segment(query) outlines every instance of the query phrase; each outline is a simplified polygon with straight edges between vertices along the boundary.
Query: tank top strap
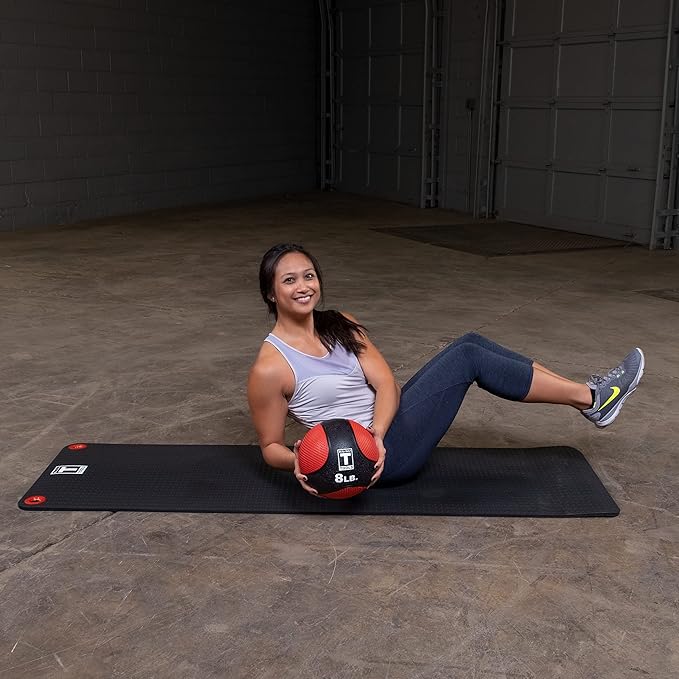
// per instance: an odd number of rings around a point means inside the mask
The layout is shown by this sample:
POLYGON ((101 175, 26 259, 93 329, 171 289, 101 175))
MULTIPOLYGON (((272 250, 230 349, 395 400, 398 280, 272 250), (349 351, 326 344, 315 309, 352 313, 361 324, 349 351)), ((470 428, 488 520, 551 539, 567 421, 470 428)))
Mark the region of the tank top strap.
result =
POLYGON ((288 354, 288 346, 271 333, 263 340, 273 345, 283 357, 289 365, 295 378, 295 383, 298 384, 300 380, 293 360, 288 354))

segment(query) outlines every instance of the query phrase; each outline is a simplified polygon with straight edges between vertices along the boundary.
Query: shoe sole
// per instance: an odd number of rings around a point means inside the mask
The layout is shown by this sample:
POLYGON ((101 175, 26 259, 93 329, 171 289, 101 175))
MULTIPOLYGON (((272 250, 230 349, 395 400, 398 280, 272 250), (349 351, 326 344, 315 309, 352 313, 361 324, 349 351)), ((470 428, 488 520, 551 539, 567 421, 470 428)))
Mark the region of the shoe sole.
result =
POLYGON ((613 423, 617 416, 625 401, 636 389, 644 373, 645 361, 645 357, 643 351, 637 347, 636 349, 641 355, 641 361, 638 372, 632 384, 632 386, 618 403, 605 420, 594 422, 598 428, 604 428, 613 423))

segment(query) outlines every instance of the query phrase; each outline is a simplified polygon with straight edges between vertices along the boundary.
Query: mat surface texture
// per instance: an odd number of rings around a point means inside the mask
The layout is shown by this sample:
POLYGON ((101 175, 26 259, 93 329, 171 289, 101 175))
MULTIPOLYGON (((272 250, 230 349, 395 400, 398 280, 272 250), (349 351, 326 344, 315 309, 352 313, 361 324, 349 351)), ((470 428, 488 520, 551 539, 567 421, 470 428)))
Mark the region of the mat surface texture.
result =
POLYGON ((418 477, 399 486, 373 488, 350 500, 337 501, 315 498, 303 491, 291 474, 272 469, 263 462, 258 448, 253 446, 187 445, 134 445, 89 443, 69 445, 63 449, 18 503, 21 509, 38 510, 149 511, 184 512, 393 514, 398 515, 513 516, 556 517, 567 516, 617 516, 619 509, 582 454, 573 447, 553 447, 522 449, 467 449, 437 448, 418 477))

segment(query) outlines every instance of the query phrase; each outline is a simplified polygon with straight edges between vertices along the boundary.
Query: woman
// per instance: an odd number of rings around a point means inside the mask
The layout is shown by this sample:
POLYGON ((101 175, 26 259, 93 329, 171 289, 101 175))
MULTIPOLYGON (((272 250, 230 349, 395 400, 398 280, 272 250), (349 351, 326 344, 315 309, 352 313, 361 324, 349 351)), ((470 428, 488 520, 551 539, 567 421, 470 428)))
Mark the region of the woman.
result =
POLYGON ((367 336, 366 328, 348 313, 315 309, 322 298, 322 278, 317 260, 300 245, 282 243, 271 248, 263 257, 260 268, 260 292, 276 322, 253 364, 248 381, 248 401, 264 459, 271 466, 293 472, 305 491, 316 494, 298 468, 298 440, 291 451, 284 443, 286 415, 309 427, 332 418, 354 419, 371 431, 380 454, 371 483, 398 483, 416 475, 451 424, 472 382, 489 392, 509 400, 570 405, 599 427, 611 425, 627 397, 635 390, 644 370, 644 354, 637 348, 605 377, 595 375, 586 383, 576 383, 551 372, 544 367, 477 334, 469 333, 451 343, 416 373, 401 390, 388 364, 367 336))

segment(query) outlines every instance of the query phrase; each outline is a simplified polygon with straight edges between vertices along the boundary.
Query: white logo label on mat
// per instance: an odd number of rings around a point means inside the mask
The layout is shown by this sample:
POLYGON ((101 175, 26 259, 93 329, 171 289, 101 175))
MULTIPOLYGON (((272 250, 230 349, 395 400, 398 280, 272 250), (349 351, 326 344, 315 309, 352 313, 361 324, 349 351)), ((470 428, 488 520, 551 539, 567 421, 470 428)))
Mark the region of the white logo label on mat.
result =
POLYGON ((341 448, 337 449, 338 461, 338 471, 345 471, 354 470, 354 463, 353 448, 341 448))
POLYGON ((58 465, 51 471, 50 475, 70 474, 71 475, 83 475, 88 467, 87 465, 58 465))

